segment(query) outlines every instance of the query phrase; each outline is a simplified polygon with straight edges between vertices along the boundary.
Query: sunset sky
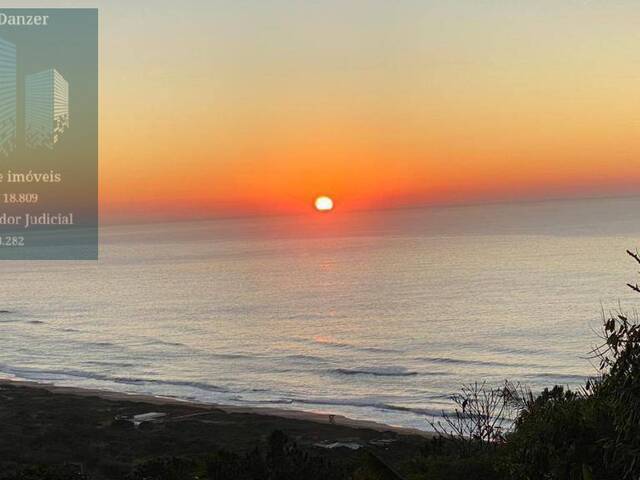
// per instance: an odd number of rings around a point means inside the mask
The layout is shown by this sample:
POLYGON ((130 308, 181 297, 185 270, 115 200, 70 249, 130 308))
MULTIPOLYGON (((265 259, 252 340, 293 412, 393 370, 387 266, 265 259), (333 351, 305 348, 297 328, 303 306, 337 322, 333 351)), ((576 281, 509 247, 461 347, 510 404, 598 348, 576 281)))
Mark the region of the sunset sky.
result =
MULTIPOLYGON (((86 2, 48 1, 46 7, 99 6, 102 15, 101 198, 103 218, 201 216, 308 211, 316 194, 330 194, 340 209, 375 208, 409 205, 514 200, 637 193, 640 176, 640 4, 634 0, 409 1, 347 0, 306 1, 240 0, 219 1, 111 0, 86 2)), ((41 2, 24 1, 21 6, 42 6, 41 2)))

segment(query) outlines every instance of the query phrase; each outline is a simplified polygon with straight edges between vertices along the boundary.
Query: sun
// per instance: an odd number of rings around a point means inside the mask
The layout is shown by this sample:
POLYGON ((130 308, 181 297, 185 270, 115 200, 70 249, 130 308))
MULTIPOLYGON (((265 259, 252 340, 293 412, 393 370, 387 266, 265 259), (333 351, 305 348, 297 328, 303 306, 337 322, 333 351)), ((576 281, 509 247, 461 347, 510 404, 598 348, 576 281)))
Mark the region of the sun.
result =
POLYGON ((320 196, 315 199, 314 205, 317 211, 322 212, 328 212, 334 209, 334 202, 330 197, 326 196, 320 196))

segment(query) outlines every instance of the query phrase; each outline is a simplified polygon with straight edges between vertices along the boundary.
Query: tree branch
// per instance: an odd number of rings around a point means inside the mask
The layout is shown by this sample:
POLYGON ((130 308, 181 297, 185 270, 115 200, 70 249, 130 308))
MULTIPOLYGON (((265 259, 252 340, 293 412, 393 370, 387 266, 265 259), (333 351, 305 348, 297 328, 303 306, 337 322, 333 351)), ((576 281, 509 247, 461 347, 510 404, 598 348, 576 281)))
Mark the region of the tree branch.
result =
POLYGON ((640 293, 640 286, 636 284, 636 285, 631 284, 627 283, 627 287, 628 286, 633 290, 639 293, 640 293))
POLYGON ((627 253, 639 263, 640 263, 640 256, 637 252, 635 253, 629 250, 627 250, 627 253))

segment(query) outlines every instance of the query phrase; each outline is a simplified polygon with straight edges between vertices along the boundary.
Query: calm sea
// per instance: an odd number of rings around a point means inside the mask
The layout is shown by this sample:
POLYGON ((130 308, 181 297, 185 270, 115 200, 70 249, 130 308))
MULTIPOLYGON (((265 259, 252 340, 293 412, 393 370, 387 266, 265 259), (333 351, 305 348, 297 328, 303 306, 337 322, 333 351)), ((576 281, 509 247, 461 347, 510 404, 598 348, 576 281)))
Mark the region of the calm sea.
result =
POLYGON ((640 198, 398 210, 377 212, 103 227, 100 262, 3 262, 0 266, 0 373, 5 377, 252 406, 266 406, 335 413, 393 424, 428 429, 427 419, 451 408, 448 396, 466 382, 483 381, 496 385, 509 378, 537 389, 556 384, 576 386, 595 371, 587 353, 597 342, 602 309, 632 308, 640 302, 624 285, 635 280, 637 268, 624 252, 640 246, 640 198))

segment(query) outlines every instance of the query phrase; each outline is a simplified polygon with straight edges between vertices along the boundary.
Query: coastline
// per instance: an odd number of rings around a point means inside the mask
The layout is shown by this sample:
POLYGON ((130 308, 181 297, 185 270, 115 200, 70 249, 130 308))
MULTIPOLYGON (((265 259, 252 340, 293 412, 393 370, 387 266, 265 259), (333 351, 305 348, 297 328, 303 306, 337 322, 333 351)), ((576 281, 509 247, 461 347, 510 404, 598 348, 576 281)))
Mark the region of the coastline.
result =
POLYGON ((104 400, 133 402, 137 403, 160 406, 174 406, 191 408, 205 411, 210 410, 222 411, 228 414, 244 414, 277 417, 284 419, 310 422, 333 426, 338 426, 356 429, 364 429, 382 433, 389 432, 399 435, 433 438, 435 433, 412 428, 395 426, 369 420, 359 420, 336 414, 314 412, 302 410, 267 407, 241 406, 212 403, 207 403, 173 397, 166 397, 147 394, 130 393, 107 390, 68 386, 59 386, 51 383, 0 378, 0 386, 5 385, 41 389, 54 394, 70 395, 82 397, 97 397, 104 400))
MULTIPOLYGON (((420 456, 430 436, 427 432, 412 431, 373 422, 364 422, 337 416, 331 421, 327 414, 278 409, 206 404, 170 398, 64 386, 3 378, 0 382, 0 415, 3 433, 0 437, 0 477, 13 480, 24 472, 38 471, 43 467, 64 473, 50 478, 111 480, 129 478, 138 471, 141 476, 146 469, 165 469, 175 465, 193 468, 231 469, 232 474, 220 478, 234 478, 233 469, 251 469, 274 459, 271 453, 284 454, 272 467, 326 469, 332 472, 353 472, 374 462, 373 468, 398 471, 420 456), (69 469, 78 474, 70 476, 69 469)), ((332 474, 314 478, 343 478, 332 474)))

